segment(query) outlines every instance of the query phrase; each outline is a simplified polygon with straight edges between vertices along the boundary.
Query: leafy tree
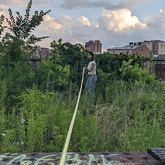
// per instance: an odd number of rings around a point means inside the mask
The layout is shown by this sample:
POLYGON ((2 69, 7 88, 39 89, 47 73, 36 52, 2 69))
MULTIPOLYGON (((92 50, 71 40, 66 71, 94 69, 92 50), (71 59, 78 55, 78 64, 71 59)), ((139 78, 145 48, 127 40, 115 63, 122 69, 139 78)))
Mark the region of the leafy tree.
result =
MULTIPOLYGON (((57 59, 57 53, 60 57, 60 60, 59 60, 55 62, 59 64, 63 67, 65 67, 65 65, 69 65, 70 67, 70 74, 68 77, 68 81, 70 81, 73 83, 77 83, 79 87, 81 83, 81 75, 83 67, 87 65, 88 64, 88 60, 86 56, 87 54, 87 52, 81 44, 77 44, 73 45, 72 44, 67 42, 63 43, 62 44, 62 39, 60 38, 57 44, 55 41, 51 42, 51 47, 53 48, 53 52, 49 54, 54 58, 52 59, 57 59)), ((84 83, 83 85, 85 86, 84 83)))
MULTIPOLYGON (((48 57, 48 54, 47 56, 45 60, 41 60, 41 62, 38 67, 38 70, 35 70, 35 72, 37 76, 37 85, 41 87, 43 84, 44 82, 44 86, 43 89, 52 90, 50 91, 55 90, 55 91, 59 88, 65 90, 66 90, 68 82, 67 80, 69 75, 70 75, 70 65, 65 64, 63 67, 61 64, 61 58, 59 52, 60 54, 60 50, 58 49, 56 49, 55 42, 53 42, 52 41, 51 46, 53 49, 54 47, 53 52, 49 53, 49 55, 53 56, 53 58, 51 61, 48 57)), ((43 92, 45 92, 44 90, 43 92)), ((60 40, 59 41, 60 43, 60 40)))
MULTIPOLYGON (((2 26, 4 19, 4 15, 1 15, 0 18, 0 35, 1 35, 4 29, 8 27, 6 26, 2 26)), ((0 38, 1 38, 1 37, 0 36, 0 38)))
POLYGON ((16 20, 14 17, 12 13, 12 11, 9 7, 9 12, 10 20, 6 18, 7 22, 8 22, 8 26, 2 26, 3 22, 5 18, 4 15, 1 15, 0 20, 0 34, 1 36, 5 28, 9 29, 11 33, 6 33, 4 37, 2 39, 0 43, 0 70, 2 71, 0 77, 0 82, 6 79, 7 87, 7 101, 5 104, 7 109, 8 108, 14 106, 17 102, 17 101, 14 97, 13 99, 11 95, 16 96, 20 95, 23 90, 28 87, 32 87, 31 81, 29 78, 30 70, 30 66, 28 62, 30 56, 34 50, 30 44, 34 44, 39 41, 43 39, 48 38, 47 36, 43 37, 36 37, 32 34, 31 34, 34 29, 43 21, 43 16, 50 12, 50 10, 46 12, 40 11, 42 12, 35 11, 34 16, 33 14, 30 20, 30 11, 32 4, 32 0, 30 0, 27 6, 26 13, 24 17, 21 16, 19 12, 15 12, 17 13, 16 20))

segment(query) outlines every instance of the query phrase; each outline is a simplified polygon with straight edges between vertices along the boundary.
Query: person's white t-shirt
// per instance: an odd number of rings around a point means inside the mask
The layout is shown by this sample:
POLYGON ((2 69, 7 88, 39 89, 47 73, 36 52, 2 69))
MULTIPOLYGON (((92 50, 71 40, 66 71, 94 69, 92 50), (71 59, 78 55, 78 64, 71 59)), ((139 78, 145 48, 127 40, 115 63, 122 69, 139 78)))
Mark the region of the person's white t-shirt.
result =
POLYGON ((91 64, 94 63, 95 64, 93 70, 90 72, 88 72, 88 75, 92 75, 96 74, 96 65, 95 61, 90 61, 87 68, 90 69, 91 64))

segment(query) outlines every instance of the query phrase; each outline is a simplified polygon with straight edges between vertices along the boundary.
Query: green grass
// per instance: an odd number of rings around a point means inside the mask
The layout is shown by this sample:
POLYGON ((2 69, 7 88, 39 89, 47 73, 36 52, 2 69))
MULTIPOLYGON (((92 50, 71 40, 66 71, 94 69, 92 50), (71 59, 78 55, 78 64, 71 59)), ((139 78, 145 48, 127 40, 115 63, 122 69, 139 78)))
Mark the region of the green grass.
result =
MULTIPOLYGON (((119 81, 114 81, 108 85, 106 92, 106 98, 102 98, 101 93, 97 97, 96 106, 92 105, 90 101, 86 102, 86 95, 82 94, 81 96, 77 114, 68 150, 68 152, 105 152, 140 151, 146 152, 147 149, 151 147, 159 147, 163 144, 165 144, 165 119, 165 107, 164 105, 165 99, 164 95, 165 87, 162 83, 159 88, 152 89, 148 88, 147 90, 143 87, 135 88, 133 85, 131 89, 121 88, 121 85, 119 81), (86 115, 84 117, 84 111, 86 111, 86 115)), ((1 105, 0 118, 0 153, 13 152, 61 152, 63 148, 69 127, 77 102, 79 89, 73 92, 72 87, 75 85, 71 83, 67 91, 60 94, 56 92, 49 93, 48 91, 44 94, 33 85, 33 89, 23 93, 22 95, 21 108, 13 107, 11 114, 5 115, 5 110, 3 105, 1 105)), ((95 88, 95 91, 100 90, 95 88)))

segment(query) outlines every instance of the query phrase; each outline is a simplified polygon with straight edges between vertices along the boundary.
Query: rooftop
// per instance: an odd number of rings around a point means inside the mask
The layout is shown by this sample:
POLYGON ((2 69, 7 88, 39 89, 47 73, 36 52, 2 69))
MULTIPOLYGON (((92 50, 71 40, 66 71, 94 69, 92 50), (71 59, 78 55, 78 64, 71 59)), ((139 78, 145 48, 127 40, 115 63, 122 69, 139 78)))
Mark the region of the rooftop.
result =
MULTIPOLYGON (((114 47, 111 49, 122 49, 120 50, 124 49, 125 50, 126 49, 131 50, 129 49, 134 49, 140 47, 142 45, 134 45, 136 46, 132 45, 125 45, 127 46, 119 47, 114 47)), ((109 49, 110 49, 110 48, 109 47, 109 49)))

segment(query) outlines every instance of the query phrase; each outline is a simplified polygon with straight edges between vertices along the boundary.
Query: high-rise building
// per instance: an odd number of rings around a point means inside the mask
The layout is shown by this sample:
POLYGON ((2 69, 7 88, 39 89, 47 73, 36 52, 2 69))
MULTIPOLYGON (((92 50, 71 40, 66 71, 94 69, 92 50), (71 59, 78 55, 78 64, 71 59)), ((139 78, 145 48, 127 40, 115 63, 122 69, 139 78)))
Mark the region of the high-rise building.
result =
POLYGON ((95 40, 95 42, 94 42, 91 40, 88 41, 90 42, 86 42, 85 45, 87 45, 86 49, 89 51, 90 51, 97 54, 99 53, 100 55, 102 52, 102 43, 100 43, 100 40, 95 40))
POLYGON ((152 51, 153 55, 156 55, 165 54, 165 41, 159 40, 153 40, 149 41, 144 41, 144 45, 145 45, 152 51))

